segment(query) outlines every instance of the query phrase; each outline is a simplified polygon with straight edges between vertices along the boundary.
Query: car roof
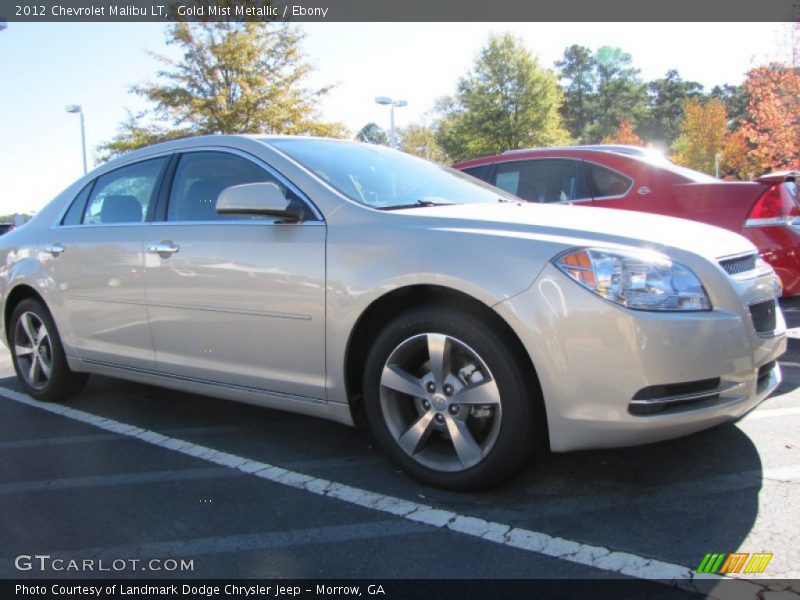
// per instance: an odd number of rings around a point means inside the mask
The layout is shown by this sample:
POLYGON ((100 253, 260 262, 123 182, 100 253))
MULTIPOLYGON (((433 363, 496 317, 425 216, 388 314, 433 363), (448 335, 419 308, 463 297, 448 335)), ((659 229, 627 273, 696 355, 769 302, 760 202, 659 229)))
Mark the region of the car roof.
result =
POLYGON ((508 150, 500 154, 485 156, 455 163, 454 168, 462 168, 502 162, 506 160, 512 160, 516 157, 535 157, 542 154, 570 156, 617 156, 652 162, 660 161, 669 162, 667 158, 657 149, 637 146, 596 144, 597 145, 579 145, 531 148, 508 150))

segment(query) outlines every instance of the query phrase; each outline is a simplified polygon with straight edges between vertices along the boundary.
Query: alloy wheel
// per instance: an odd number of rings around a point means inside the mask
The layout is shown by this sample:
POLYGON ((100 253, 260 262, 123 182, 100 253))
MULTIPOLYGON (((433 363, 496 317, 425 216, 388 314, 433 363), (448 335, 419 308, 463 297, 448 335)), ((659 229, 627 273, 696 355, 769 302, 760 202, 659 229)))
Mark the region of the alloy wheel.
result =
POLYGON ((14 342, 14 350, 20 373, 30 387, 39 390, 44 389, 49 382, 52 373, 53 349, 50 335, 44 322, 38 315, 32 312, 24 312, 19 317, 15 325, 14 342))
POLYGON ((424 333, 409 338, 399 344, 389 355, 380 377, 380 400, 383 416, 389 431, 400 448, 418 463, 435 470, 453 472, 466 470, 480 463, 491 450, 497 439, 502 418, 502 403, 496 381, 486 364, 476 351, 455 337, 438 333, 424 333))

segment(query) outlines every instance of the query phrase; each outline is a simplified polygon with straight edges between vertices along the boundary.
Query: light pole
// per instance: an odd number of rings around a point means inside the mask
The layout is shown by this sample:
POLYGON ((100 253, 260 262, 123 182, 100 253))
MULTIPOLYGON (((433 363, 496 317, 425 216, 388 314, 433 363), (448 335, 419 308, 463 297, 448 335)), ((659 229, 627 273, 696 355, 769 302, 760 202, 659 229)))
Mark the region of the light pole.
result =
POLYGON ((722 158, 722 154, 720 153, 716 153, 715 156, 715 177, 719 179, 720 173, 720 163, 722 158))
POLYGON ((81 137, 82 148, 83 170, 85 175, 87 172, 86 147, 84 114, 81 105, 68 105, 66 108, 66 112, 71 113, 77 113, 80 115, 81 137))
POLYGON ((375 98, 375 102, 382 105, 390 105, 390 146, 393 148, 397 148, 397 144, 394 119, 394 108, 407 106, 407 102, 404 100, 395 100, 388 97, 383 96, 375 98))

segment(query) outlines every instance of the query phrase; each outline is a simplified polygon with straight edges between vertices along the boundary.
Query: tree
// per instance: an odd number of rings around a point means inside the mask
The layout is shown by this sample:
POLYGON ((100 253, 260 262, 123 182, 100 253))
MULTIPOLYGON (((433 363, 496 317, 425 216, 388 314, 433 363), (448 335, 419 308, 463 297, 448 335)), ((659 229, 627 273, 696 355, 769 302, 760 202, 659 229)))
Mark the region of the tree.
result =
POLYGON ((722 85, 713 87, 708 97, 721 100, 726 106, 730 124, 732 128, 737 129, 744 120, 748 118, 747 112, 750 99, 746 86, 743 84, 738 85, 724 84, 722 85))
POLYGON ((447 163, 451 162, 445 152, 438 143, 437 138, 436 131, 432 128, 417 124, 412 124, 400 130, 401 141, 400 146, 401 150, 410 154, 422 157, 440 163, 447 163))
POLYGON ((666 74, 664 78, 652 80, 647 85, 647 111, 642 116, 637 128, 638 133, 649 142, 668 147, 672 145, 680 133, 680 124, 683 117, 683 107, 686 99, 699 96, 702 91, 702 86, 696 82, 682 80, 677 70, 671 69, 666 74))
POLYGON ((759 169, 763 171, 789 168, 800 169, 800 67, 796 68, 776 63, 756 68, 749 72, 745 83, 750 99, 748 109, 749 117, 742 123, 742 130, 749 143, 754 147, 751 153, 759 169))
POLYGON ((743 176, 749 167, 746 144, 740 134, 731 134, 728 124, 728 116, 723 101, 711 98, 705 102, 698 98, 689 98, 684 105, 684 119, 681 125, 681 134, 675 142, 673 160, 694 169, 710 174, 715 174, 717 154, 720 158, 720 174, 743 176))
POLYGON ((561 113, 566 127, 572 136, 582 143, 587 141, 587 132, 593 121, 596 98, 596 63, 590 49, 580 45, 574 44, 565 49, 562 59, 555 62, 561 80, 567 82, 563 85, 564 95, 564 101, 561 108, 561 113))
POLYGON ((603 139, 601 143, 608 144, 618 144, 638 146, 643 146, 644 144, 641 138, 639 138, 633 130, 632 124, 627 120, 623 120, 619 125, 619 127, 615 133, 603 139))
POLYGON ((388 135, 385 130, 372 121, 360 129, 356 136, 356 140, 362 142, 383 145, 389 145, 389 140, 388 135))
POLYGON ((639 77, 639 70, 632 66, 632 56, 618 48, 604 46, 599 48, 595 56, 597 76, 597 96, 595 121, 588 134, 591 141, 601 140, 614 132, 622 120, 628 120, 637 125, 644 111, 646 103, 645 89, 639 77))
POLYGON ((159 141, 190 135, 217 133, 264 133, 309 134, 344 137, 347 133, 342 124, 318 121, 317 103, 331 88, 309 89, 303 84, 313 68, 305 60, 300 47, 304 35, 290 25, 265 22, 214 22, 192 23, 179 22, 168 28, 167 43, 182 50, 182 58, 176 61, 164 56, 154 55, 165 67, 155 75, 158 80, 134 86, 130 90, 153 106, 142 114, 130 114, 113 139, 100 147, 101 157, 106 159, 132 149, 159 141))
POLYGON ((459 80, 456 94, 452 99, 442 100, 436 104, 445 109, 437 128, 439 142, 450 157, 455 160, 525 147, 562 144, 568 142, 569 135, 562 125, 559 111, 562 101, 562 94, 554 74, 544 69, 518 39, 509 34, 490 36, 487 44, 483 47, 470 72, 459 80))

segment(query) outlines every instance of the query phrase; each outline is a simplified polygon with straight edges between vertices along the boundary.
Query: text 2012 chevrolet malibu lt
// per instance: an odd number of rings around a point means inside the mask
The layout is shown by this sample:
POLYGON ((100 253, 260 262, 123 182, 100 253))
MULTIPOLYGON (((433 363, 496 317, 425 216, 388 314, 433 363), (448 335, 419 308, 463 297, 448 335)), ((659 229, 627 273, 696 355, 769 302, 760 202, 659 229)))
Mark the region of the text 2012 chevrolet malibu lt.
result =
POLYGON ((456 489, 485 487, 515 472, 539 445, 558 451, 639 444, 684 435, 739 418, 760 403, 781 381, 777 358, 786 350, 785 323, 776 301, 781 283, 750 242, 737 234, 698 223, 623 211, 523 203, 466 175, 383 147, 312 138, 209 136, 171 142, 139 150, 100 167, 65 190, 25 226, 0 238, 0 284, 4 331, 21 384, 34 399, 57 401, 77 392, 92 372, 313 415, 352 425, 362 412, 376 440, 405 471, 425 483, 456 489))

